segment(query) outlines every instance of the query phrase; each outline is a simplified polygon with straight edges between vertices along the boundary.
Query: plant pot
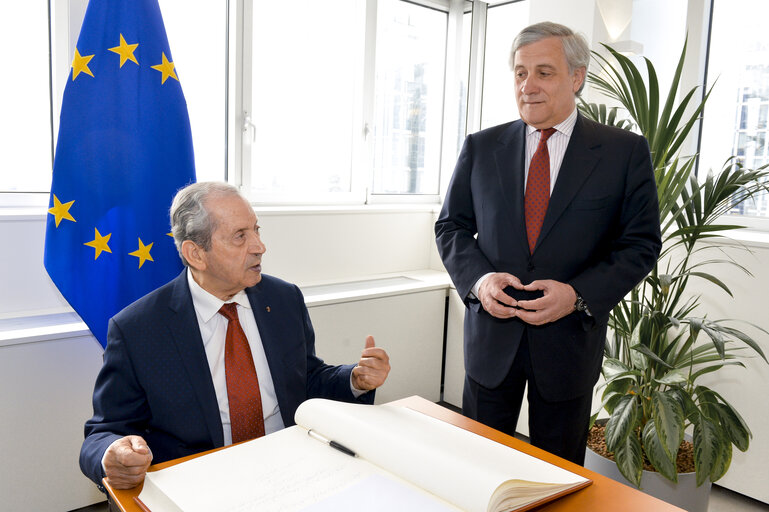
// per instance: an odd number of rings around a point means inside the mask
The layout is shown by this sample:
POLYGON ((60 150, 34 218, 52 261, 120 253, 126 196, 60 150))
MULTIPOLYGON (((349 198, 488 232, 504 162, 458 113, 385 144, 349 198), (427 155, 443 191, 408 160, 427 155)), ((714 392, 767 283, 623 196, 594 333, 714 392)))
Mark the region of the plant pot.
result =
MULTIPOLYGON (((678 474, 678 483, 671 482, 658 473, 644 470, 641 481, 641 491, 690 512, 707 512, 711 486, 709 479, 697 488, 696 481, 696 476, 695 472, 678 474)), ((620 472, 615 462, 596 453, 588 447, 586 451, 585 464, 586 468, 625 484, 634 487, 620 472)), ((622 504, 617 504, 619 510, 622 504)))

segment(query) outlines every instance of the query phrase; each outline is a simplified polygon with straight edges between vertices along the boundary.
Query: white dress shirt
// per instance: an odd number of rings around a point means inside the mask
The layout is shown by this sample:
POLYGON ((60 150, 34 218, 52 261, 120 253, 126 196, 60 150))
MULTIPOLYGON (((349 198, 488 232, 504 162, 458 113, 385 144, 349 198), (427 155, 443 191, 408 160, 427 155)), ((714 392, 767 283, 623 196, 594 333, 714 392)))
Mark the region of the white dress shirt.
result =
MULTIPOLYGON (((554 126, 556 130, 547 141, 547 145, 550 159, 550 193, 552 194, 553 188, 556 182, 565 153, 577 119, 577 108, 562 122, 554 126)), ((541 132, 536 128, 526 125, 526 149, 524 190, 527 182, 530 163, 533 156, 538 146, 541 136, 541 132)))
MULTIPOLYGON (((228 320, 217 312, 225 302, 205 290, 197 284, 188 268, 187 277, 194 307, 216 394, 224 435, 224 445, 232 445, 232 438, 225 370, 225 342, 228 320)), ((285 428, 280 412, 273 381, 255 318, 245 291, 239 291, 229 302, 237 303, 238 319, 249 342, 259 382, 266 435, 285 428)))

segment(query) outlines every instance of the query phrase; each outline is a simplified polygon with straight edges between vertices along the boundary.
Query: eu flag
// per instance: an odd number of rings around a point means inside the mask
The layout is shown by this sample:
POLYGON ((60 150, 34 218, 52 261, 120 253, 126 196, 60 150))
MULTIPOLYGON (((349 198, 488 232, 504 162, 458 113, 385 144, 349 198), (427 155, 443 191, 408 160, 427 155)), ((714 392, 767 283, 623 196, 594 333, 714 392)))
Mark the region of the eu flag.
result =
POLYGON ((176 190, 195 180, 192 140, 186 105, 167 39, 157 0, 90 0, 75 51, 63 98, 47 222, 44 263, 51 278, 62 294, 89 327, 94 336, 105 346, 108 320, 125 306, 171 279, 180 272, 182 265, 171 236, 168 210, 176 190))

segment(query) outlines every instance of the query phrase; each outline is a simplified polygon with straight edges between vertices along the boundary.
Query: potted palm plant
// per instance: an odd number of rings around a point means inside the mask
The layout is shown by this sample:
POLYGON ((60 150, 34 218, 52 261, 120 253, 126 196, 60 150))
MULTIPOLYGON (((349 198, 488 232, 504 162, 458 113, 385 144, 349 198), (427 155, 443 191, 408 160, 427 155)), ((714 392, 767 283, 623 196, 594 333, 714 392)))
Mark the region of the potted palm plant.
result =
POLYGON ((630 59, 606 45, 607 57, 595 53, 601 71, 588 73, 588 81, 605 96, 618 103, 619 107, 582 103, 579 108, 588 118, 641 132, 649 142, 658 190, 664 248, 652 271, 611 313, 603 367, 602 407, 608 414, 603 437, 620 473, 632 484, 641 488, 644 464, 671 482, 678 482, 677 458, 686 431, 691 432, 696 486, 716 481, 728 471, 733 447, 746 451, 752 434, 739 413, 715 390, 701 383, 701 377, 730 365, 744 366, 740 358, 746 355, 767 359, 757 342, 741 328, 745 325, 732 320, 712 320, 702 311, 699 296, 687 288, 691 280, 704 279, 731 297, 729 286, 715 274, 720 265, 739 265, 732 260, 707 257, 715 242, 730 243, 722 234, 741 226, 720 223, 721 216, 756 193, 766 190, 767 168, 745 169, 733 158, 728 159, 721 172, 699 180, 694 172, 696 155, 685 156, 680 153, 685 139, 702 113, 710 91, 697 103, 695 87, 675 102, 686 53, 685 43, 666 99, 662 105, 656 71, 646 58, 646 79, 630 59))

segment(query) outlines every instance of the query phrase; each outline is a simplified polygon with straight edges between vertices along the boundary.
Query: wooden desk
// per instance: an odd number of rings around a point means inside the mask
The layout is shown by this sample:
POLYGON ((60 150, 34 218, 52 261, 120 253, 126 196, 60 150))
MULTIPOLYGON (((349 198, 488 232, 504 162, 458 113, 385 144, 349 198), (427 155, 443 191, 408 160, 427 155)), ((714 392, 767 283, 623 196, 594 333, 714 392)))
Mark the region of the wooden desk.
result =
MULTIPOLYGON (((561 467, 592 480, 592 485, 534 509, 538 512, 580 512, 584 511, 597 512, 622 510, 624 512, 685 512, 681 509, 645 494, 635 489, 593 472, 463 416, 420 397, 414 396, 391 403, 412 409, 488 438, 561 467)), ((141 490, 141 486, 128 490, 117 490, 112 488, 105 479, 104 484, 109 493, 111 510, 126 512, 142 512, 133 499, 141 490)), ((174 465, 210 452, 203 453, 151 466, 149 470, 153 471, 174 465)))

